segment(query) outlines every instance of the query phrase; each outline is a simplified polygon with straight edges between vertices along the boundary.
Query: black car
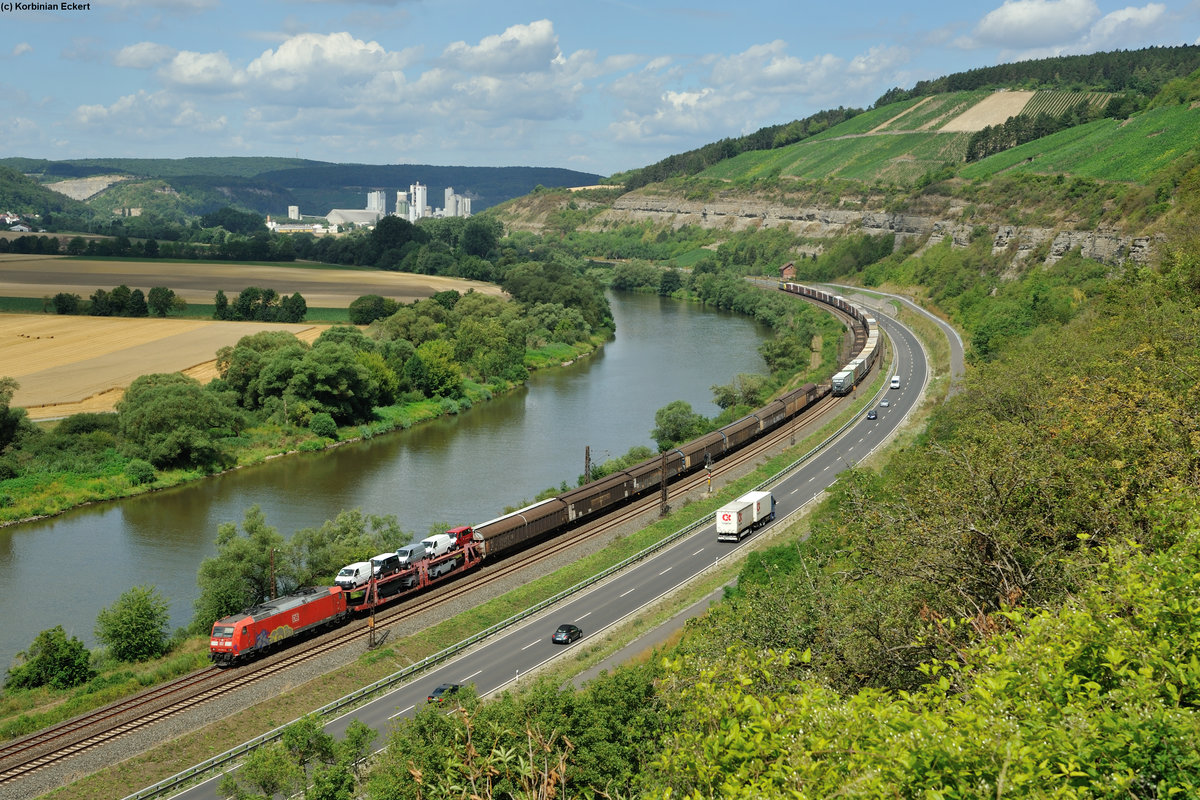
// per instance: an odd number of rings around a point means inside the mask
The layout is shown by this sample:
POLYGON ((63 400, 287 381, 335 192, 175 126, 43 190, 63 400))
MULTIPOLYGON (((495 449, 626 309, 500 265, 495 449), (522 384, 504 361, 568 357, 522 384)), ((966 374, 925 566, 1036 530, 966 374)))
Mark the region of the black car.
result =
POLYGON ((568 644, 578 639, 582 636, 582 631, 578 626, 571 624, 562 624, 557 629, 552 636, 552 642, 556 644, 568 644))
POLYGON ((877 419, 877 412, 873 409, 869 410, 866 416, 866 419, 873 420, 877 419))
POLYGON ((462 686, 458 684, 445 683, 438 686, 427 698, 427 703, 444 703, 447 698, 453 696, 462 686))

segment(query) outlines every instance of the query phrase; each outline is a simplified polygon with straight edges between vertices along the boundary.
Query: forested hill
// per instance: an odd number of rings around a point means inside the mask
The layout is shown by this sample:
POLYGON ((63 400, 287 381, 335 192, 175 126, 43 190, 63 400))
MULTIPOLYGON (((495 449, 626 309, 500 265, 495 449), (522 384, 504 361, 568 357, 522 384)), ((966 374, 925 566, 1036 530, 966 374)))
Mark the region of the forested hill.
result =
MULTIPOLYGON (((284 215, 289 205, 298 205, 304 214, 323 215, 333 208, 365 208, 367 191, 385 190, 390 209, 397 190, 407 191, 412 183, 425 184, 431 204, 438 206, 446 188, 471 198, 474 213, 541 187, 592 185, 602 180, 600 175, 566 169, 542 167, 467 167, 412 164, 382 165, 333 163, 291 158, 255 157, 215 157, 172 159, 102 158, 57 161, 25 158, 0 159, 0 165, 52 188, 59 181, 113 175, 87 202, 100 211, 109 212, 114 204, 106 201, 105 193, 119 199, 115 207, 136 206, 173 219, 181 215, 197 216, 231 204, 262 214, 284 215)), ((0 210, 38 214, 47 202, 23 203, 21 194, 12 190, 12 176, 0 176, 0 210)))
MULTIPOLYGON (((1200 68, 1200 44, 1174 47, 1156 47, 1133 51, 1120 51, 1032 60, 965 71, 918 83, 912 89, 892 88, 868 108, 875 109, 901 101, 949 92, 991 89, 1053 89, 1078 92, 1096 91, 1122 95, 1122 101, 1113 110, 1127 113, 1142 107, 1170 81, 1186 76, 1200 68)), ((799 142, 821 133, 868 110, 840 106, 789 122, 765 127, 744 136, 724 139, 687 152, 673 155, 654 164, 616 176, 629 190, 674 177, 694 175, 720 162, 746 152, 775 149, 799 142)))

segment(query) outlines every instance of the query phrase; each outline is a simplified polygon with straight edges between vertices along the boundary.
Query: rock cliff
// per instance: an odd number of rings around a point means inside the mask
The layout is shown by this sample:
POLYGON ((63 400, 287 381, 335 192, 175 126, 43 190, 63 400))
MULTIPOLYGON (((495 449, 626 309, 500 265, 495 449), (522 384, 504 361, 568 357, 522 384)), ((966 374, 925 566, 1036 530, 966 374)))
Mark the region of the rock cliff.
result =
MULTIPOLYGON (((951 237, 954 245, 964 247, 979 233, 980 223, 968 224, 961 221, 961 209, 950 205, 940 209, 945 215, 901 213, 842 206, 796 205, 747 197, 705 200, 692 200, 666 195, 632 192, 616 200, 611 207, 594 218, 588 227, 596 229, 646 221, 676 227, 691 225, 727 230, 731 232, 786 226, 795 233, 818 240, 853 232, 872 234, 896 234, 898 244, 908 239, 920 239, 926 247, 951 237)), ((1133 236, 1111 229, 1086 230, 994 224, 985 226, 993 237, 994 253, 1012 248, 1015 259, 1026 259, 1040 246, 1048 243, 1044 263, 1051 264, 1076 247, 1084 257, 1119 266, 1126 262, 1145 263, 1150 256, 1153 240, 1145 236, 1133 236)))

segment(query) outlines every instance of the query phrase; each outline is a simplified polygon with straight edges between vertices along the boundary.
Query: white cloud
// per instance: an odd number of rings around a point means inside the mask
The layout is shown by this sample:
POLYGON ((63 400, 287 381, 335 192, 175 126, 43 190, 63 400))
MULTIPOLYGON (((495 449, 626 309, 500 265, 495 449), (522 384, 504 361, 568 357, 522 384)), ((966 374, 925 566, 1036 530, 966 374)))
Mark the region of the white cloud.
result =
POLYGON ((240 79, 224 52, 200 53, 189 51, 181 51, 158 72, 164 79, 171 84, 198 89, 223 90, 233 88, 240 79))
POLYGON ((332 88, 339 92, 350 90, 356 85, 369 84, 380 76, 391 76, 387 79, 403 82, 402 68, 411 60, 410 52, 390 52, 375 41, 365 42, 343 32, 325 35, 306 33, 291 37, 274 50, 267 50, 247 66, 245 74, 249 80, 272 90, 285 92, 314 87, 332 88))
POLYGON ((1131 42, 1141 41, 1143 35, 1156 29, 1166 18, 1166 6, 1161 3, 1150 3, 1141 8, 1127 7, 1107 14, 1093 25, 1080 48, 1080 52, 1087 52, 1130 47, 1131 42))
POLYGON ((1021 50, 1059 44, 1074 40, 1087 30, 1100 13, 1094 0, 1006 0, 1002 6, 987 13, 975 28, 974 36, 963 42, 969 46, 994 46, 1012 50, 1021 50))
POLYGON ((476 47, 461 41, 450 44, 443 52, 443 58, 449 67, 490 75, 501 75, 545 71, 562 56, 552 22, 544 19, 525 25, 512 25, 501 34, 484 37, 476 47))
POLYGON ((11 52, 12 57, 18 57, 26 53, 33 52, 33 46, 26 42, 21 42, 14 46, 11 52))
POLYGON ((125 47, 118 51, 114 57, 113 61, 116 66, 140 69, 146 69, 170 60, 175 56, 177 51, 172 47, 147 41, 125 47))

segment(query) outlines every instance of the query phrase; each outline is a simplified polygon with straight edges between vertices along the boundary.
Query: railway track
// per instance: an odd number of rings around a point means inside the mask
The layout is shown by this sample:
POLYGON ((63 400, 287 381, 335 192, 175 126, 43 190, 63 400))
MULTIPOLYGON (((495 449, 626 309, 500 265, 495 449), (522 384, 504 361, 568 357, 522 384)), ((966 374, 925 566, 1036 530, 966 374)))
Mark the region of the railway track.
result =
MULTIPOLYGON (((366 626, 354 625, 310 638, 286 650, 241 667, 224 670, 211 666, 14 742, 0 746, 0 784, 12 782, 188 710, 284 672, 335 649, 363 643, 370 633, 366 626)), ((570 530, 529 550, 521 560, 507 559, 482 570, 437 584, 439 589, 390 606, 376 614, 376 628, 386 628, 390 622, 420 614, 529 569, 592 538, 605 535, 656 509, 660 501, 657 494, 639 499, 604 518, 570 530)), ((790 423, 713 465, 714 478, 758 459, 789 435, 797 423, 790 423)), ((709 476, 701 471, 690 475, 670 486, 668 502, 705 486, 709 476)), ((818 415, 834 403, 826 397, 805 416, 818 415)))
MULTIPOLYGON (((11 783, 211 701, 280 674, 300 664, 328 654, 331 650, 364 643, 371 632, 365 625, 351 625, 311 637, 280 652, 243 666, 226 669, 208 667, 24 738, 0 746, 0 785, 11 783)), ((376 629, 385 629, 392 622, 426 612, 526 570, 563 553, 594 537, 602 537, 657 509, 661 496, 655 491, 602 518, 567 531, 522 553, 522 559, 506 559, 466 575, 450 576, 435 589, 390 606, 375 614, 376 629)), ((799 417, 713 464, 712 477, 718 477, 761 458, 808 421, 837 405, 838 399, 827 396, 799 417)), ((676 482, 669 488, 668 503, 704 487, 710 476, 703 469, 676 482)))

